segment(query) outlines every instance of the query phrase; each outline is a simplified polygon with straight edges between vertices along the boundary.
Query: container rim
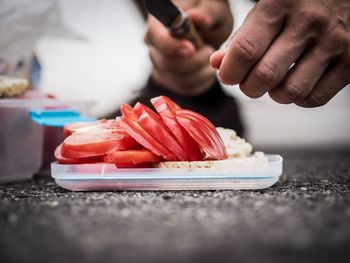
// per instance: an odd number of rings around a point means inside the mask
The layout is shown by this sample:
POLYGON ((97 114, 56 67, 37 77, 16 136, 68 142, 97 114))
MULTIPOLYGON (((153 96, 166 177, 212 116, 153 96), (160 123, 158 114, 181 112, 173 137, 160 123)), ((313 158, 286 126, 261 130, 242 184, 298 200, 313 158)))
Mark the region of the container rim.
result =
POLYGON ((113 164, 98 163, 96 164, 85 164, 71 165, 59 164, 56 162, 51 164, 51 176, 57 180, 141 180, 166 179, 185 179, 189 180, 194 179, 253 179, 274 178, 278 177, 282 174, 283 158, 278 155, 272 155, 267 155, 268 161, 267 166, 257 169, 240 169, 236 170, 224 169, 202 168, 149 168, 119 169, 113 164))
POLYGON ((85 101, 69 100, 45 99, 27 99, 23 98, 25 99, 1 99, 0 102, 0 108, 4 107, 9 108, 28 108, 49 107, 71 107, 69 108, 76 107, 90 107, 96 104, 92 101, 85 101))

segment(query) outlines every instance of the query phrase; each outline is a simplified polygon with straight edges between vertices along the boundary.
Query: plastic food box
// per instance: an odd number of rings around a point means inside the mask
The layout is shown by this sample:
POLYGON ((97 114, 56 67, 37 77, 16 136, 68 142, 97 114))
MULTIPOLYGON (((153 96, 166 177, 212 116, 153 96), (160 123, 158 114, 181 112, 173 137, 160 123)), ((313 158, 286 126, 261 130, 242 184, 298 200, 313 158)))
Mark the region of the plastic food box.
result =
MULTIPOLYGON (((0 183, 12 182, 13 181, 30 179, 39 170, 43 163, 45 134, 50 136, 50 140, 60 141, 52 137, 57 135, 56 131, 61 133, 61 129, 51 130, 49 134, 44 126, 46 121, 51 118, 43 115, 45 121, 39 125, 40 116, 42 117, 40 113, 57 112, 61 109, 66 113, 68 109, 78 111, 83 114, 87 114, 92 103, 84 102, 73 102, 61 101, 54 99, 0 99, 0 183)), ((51 157, 54 149, 49 149, 51 157)), ((61 122, 60 125, 48 125, 51 126, 62 126, 61 122)))
POLYGON ((282 157, 278 155, 267 155, 268 161, 267 166, 259 169, 253 169, 231 170, 229 167, 220 169, 192 168, 188 169, 176 168, 172 169, 166 168, 149 168, 143 169, 139 168, 129 169, 119 169, 113 164, 103 164, 105 163, 91 164, 67 165, 55 163, 51 164, 51 173, 57 184, 66 189, 76 191, 91 191, 114 190, 212 190, 235 189, 261 189, 269 187, 276 183, 282 173, 282 157))

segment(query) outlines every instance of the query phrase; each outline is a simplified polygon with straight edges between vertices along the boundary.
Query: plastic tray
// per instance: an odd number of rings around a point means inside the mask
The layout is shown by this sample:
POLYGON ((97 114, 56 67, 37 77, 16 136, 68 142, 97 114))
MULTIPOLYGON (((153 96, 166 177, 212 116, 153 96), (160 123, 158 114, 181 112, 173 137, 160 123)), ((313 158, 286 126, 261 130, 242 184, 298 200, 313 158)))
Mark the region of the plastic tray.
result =
POLYGON ((132 169, 118 169, 114 164, 105 164, 101 163, 97 164, 67 165, 63 165, 55 163, 51 164, 52 176, 58 185, 66 189, 76 191, 91 191, 114 190, 202 190, 245 189, 263 189, 271 186, 277 182, 282 172, 282 157, 278 155, 267 155, 268 161, 266 167, 258 169, 241 169, 241 171, 233 171, 229 169, 203 169, 196 168, 188 169, 176 168, 178 169, 158 168, 154 168, 142 169, 138 168, 132 169))

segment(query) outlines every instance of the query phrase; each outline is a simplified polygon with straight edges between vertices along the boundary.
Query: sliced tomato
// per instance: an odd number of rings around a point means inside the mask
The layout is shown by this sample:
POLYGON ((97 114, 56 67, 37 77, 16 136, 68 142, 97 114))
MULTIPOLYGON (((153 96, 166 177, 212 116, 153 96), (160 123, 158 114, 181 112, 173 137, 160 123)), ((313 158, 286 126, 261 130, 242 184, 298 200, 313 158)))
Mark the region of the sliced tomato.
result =
POLYGON ((227 155, 225 146, 221 138, 214 125, 207 119, 203 116, 195 112, 188 110, 183 109, 175 111, 176 119, 180 124, 193 138, 208 155, 208 157, 215 159, 227 159, 227 155))
POLYGON ((181 108, 181 107, 169 98, 165 96, 159 96, 151 99, 151 103, 155 106, 156 103, 157 107, 160 111, 165 110, 170 110, 175 111, 183 108, 181 108))
POLYGON ((123 104, 121 107, 122 117, 118 117, 117 120, 122 128, 124 128, 127 133, 131 136, 143 146, 158 156, 162 156, 166 160, 172 161, 174 160, 178 160, 177 156, 165 147, 149 134, 146 130, 142 128, 138 122, 138 118, 137 115, 129 105, 123 104))
MULTIPOLYGON (((136 114, 133 110, 133 109, 129 104, 123 103, 121 106, 120 110, 121 110, 122 115, 129 114, 130 114, 130 118, 131 117, 135 116, 135 119, 137 119, 137 116, 134 114, 136 114)), ((117 120, 118 122, 118 117, 117 120)))
POLYGON ((106 120, 108 119, 102 119, 97 121, 91 122, 77 122, 66 124, 64 127, 64 136, 65 138, 74 133, 91 132, 98 130, 98 131, 107 129, 110 130, 117 129, 115 130, 120 130, 120 126, 115 119, 106 120))
POLYGON ((195 140, 191 136, 179 123, 175 115, 175 111, 179 110, 182 108, 166 96, 160 96, 155 98, 151 99, 152 104, 160 115, 164 123, 174 135, 177 140, 187 154, 189 161, 195 161, 203 159, 203 154, 201 151, 199 146, 195 140))
POLYGON ((150 151, 146 149, 140 149, 136 150, 114 151, 107 153, 104 158, 104 162, 108 163, 125 164, 133 164, 146 163, 159 162, 163 159, 161 158, 150 151))
POLYGON ((117 129, 116 128, 112 130, 96 130, 87 132, 79 133, 75 133, 66 138, 63 143, 62 148, 62 156, 69 158, 81 158, 94 156, 103 155, 113 150, 124 150, 139 147, 139 144, 121 128, 117 129))
POLYGON ((65 138, 76 132, 80 129, 88 127, 91 127, 97 124, 99 122, 75 122, 73 123, 69 123, 65 125, 64 126, 63 132, 64 138, 65 138))
POLYGON ((157 140, 164 146, 178 157, 179 160, 184 161, 190 160, 188 156, 184 150, 174 136, 163 122, 161 117, 155 112, 143 104, 138 102, 133 108, 135 112, 138 116, 138 122, 141 126, 143 128, 152 136, 157 140))
POLYGON ((61 143, 56 149, 54 153, 54 155, 59 164, 80 164, 91 163, 95 163, 102 162, 103 160, 103 156, 97 156, 82 158, 69 158, 63 157, 61 153, 62 145, 61 143))

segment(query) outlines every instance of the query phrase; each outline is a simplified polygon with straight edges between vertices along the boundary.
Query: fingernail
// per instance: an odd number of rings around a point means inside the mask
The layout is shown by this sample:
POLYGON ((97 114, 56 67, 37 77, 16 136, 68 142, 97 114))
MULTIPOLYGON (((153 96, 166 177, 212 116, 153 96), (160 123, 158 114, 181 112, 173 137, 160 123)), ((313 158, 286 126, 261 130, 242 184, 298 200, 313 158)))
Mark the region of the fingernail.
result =
POLYGON ((190 57, 191 55, 191 51, 189 49, 185 48, 181 48, 178 53, 180 53, 178 54, 182 57, 190 57))

